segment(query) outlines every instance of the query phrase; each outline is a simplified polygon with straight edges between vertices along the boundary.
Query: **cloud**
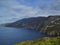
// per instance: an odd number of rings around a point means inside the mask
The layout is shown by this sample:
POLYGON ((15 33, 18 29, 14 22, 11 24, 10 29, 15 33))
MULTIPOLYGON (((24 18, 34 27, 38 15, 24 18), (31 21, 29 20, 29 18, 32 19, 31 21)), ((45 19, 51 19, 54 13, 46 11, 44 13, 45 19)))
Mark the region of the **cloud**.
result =
MULTIPOLYGON (((57 0, 54 0, 52 1, 52 0, 47 5, 47 2, 44 3, 44 2, 40 4, 40 2, 38 3, 38 0, 37 3, 36 2, 34 4, 36 4, 36 6, 32 4, 33 6, 30 6, 26 4, 23 4, 21 2, 24 2, 25 3, 25 2, 28 3, 29 3, 23 0, 20 0, 20 2, 18 0, 0 0, 0 21, 1 21, 1 23, 4 23, 4 22, 12 22, 13 20, 15 21, 23 18, 28 18, 28 17, 37 17, 37 16, 48 16, 48 15, 54 15, 54 14, 58 14, 59 15, 60 14, 60 1, 59 0, 57 1, 57 0), (3 19, 1 20, 1 19, 3 19), (38 4, 37 3, 38 3, 38 4)), ((33 3, 34 1, 32 2, 33 3)))
POLYGON ((13 19, 17 19, 15 21, 18 19, 21 19, 27 17, 37 16, 35 15, 38 11, 39 10, 32 8, 34 7, 27 6, 19 3, 15 0, 0 0, 0 14, 1 18, 0 19, 3 19, 0 21, 4 23, 5 22, 9 22, 15 20, 13 19))
POLYGON ((51 9, 58 11, 60 11, 60 0, 54 0, 54 1, 51 6, 51 9))
POLYGON ((46 10, 47 8, 47 10, 51 10, 60 11, 60 0, 51 0, 51 2, 47 4, 43 4, 41 7, 46 10))

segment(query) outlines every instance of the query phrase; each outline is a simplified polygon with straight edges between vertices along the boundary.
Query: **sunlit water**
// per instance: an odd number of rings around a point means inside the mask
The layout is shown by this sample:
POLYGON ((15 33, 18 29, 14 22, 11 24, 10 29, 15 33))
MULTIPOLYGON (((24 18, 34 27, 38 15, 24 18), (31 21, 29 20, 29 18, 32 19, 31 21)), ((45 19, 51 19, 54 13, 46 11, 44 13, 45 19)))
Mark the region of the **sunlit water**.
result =
POLYGON ((47 35, 42 34, 35 30, 30 30, 22 28, 12 28, 4 27, 0 27, 0 45, 13 45, 15 43, 27 40, 32 40, 40 38, 45 36, 47 35))

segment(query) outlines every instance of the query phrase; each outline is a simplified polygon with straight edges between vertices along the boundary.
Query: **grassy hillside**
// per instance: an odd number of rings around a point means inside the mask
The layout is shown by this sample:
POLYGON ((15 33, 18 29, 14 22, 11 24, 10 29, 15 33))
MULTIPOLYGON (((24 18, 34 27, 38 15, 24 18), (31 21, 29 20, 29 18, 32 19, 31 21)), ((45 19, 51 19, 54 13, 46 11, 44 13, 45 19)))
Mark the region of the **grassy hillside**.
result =
POLYGON ((33 40, 21 42, 14 44, 15 45, 60 45, 60 37, 53 37, 51 38, 45 37, 37 40, 33 40))

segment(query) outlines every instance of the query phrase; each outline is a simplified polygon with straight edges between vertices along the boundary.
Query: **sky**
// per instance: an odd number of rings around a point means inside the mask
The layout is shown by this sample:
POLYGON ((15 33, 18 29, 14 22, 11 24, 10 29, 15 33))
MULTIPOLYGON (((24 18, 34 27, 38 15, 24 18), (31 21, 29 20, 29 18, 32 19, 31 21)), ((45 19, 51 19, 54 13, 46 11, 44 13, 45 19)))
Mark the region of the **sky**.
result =
POLYGON ((60 0, 0 0, 0 23, 4 23, 13 22, 23 18, 34 17, 43 16, 56 15, 60 15, 60 0))

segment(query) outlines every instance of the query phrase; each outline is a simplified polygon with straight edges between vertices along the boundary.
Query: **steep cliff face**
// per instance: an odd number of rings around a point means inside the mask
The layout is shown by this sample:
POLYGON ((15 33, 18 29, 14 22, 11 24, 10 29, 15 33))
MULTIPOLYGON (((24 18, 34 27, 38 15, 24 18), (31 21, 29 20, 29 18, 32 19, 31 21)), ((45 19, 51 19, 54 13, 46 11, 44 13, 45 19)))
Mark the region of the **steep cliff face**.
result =
POLYGON ((45 21, 45 26, 44 24, 43 28, 39 31, 42 32, 49 35, 54 36, 60 36, 60 16, 49 16, 47 21, 45 21))
POLYGON ((6 26, 13 27, 22 27, 30 29, 34 29, 38 30, 38 28, 42 28, 44 24, 45 20, 47 20, 47 18, 45 17, 33 17, 31 18, 26 18, 15 22, 8 25, 6 26))
POLYGON ((60 16, 51 16, 47 17, 36 17, 23 19, 15 22, 5 26, 12 27, 20 27, 18 28, 22 27, 30 29, 33 29, 38 30, 42 33, 53 36, 60 36, 60 16))

